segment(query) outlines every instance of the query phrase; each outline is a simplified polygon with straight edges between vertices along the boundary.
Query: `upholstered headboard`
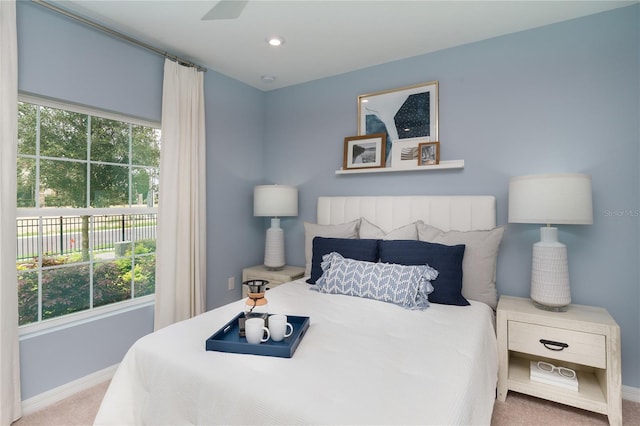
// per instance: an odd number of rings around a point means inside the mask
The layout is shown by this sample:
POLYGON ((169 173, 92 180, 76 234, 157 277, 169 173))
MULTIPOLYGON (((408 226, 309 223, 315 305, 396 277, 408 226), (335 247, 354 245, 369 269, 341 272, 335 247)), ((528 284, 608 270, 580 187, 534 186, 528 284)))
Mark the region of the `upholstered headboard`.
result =
POLYGON ((317 223, 323 225, 332 225, 344 223, 363 217, 387 232, 398 227, 420 220, 444 231, 454 230, 458 231, 487 230, 496 227, 496 201, 494 196, 337 196, 333 197, 322 196, 317 199, 317 223))

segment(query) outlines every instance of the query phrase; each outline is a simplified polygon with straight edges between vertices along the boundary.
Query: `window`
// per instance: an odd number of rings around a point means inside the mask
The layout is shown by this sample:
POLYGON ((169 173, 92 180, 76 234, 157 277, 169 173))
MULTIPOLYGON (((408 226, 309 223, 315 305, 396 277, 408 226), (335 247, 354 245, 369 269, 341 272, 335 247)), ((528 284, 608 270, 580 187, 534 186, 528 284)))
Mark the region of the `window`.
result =
POLYGON ((155 272, 156 220, 159 182, 160 130, 156 124, 50 101, 22 96, 18 105, 17 214, 17 260, 20 325, 32 324, 107 305, 143 297, 154 293, 155 272))

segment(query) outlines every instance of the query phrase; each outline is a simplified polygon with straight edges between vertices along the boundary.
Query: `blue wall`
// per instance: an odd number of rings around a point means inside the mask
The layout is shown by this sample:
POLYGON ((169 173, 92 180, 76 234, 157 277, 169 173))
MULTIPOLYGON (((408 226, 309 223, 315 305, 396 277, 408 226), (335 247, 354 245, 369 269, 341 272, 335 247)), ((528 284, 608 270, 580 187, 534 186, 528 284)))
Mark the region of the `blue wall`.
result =
MULTIPOLYGON (((583 171, 593 176, 594 226, 560 226, 560 239, 568 245, 574 303, 605 306, 622 327, 623 384, 640 388, 639 284, 640 232, 638 221, 640 190, 638 171, 640 130, 640 5, 628 8, 459 47, 267 93, 259 91, 213 71, 205 73, 207 136, 208 281, 207 306, 213 308, 240 297, 240 272, 243 267, 262 262, 264 231, 269 221, 252 217, 252 187, 259 183, 295 184, 300 190, 300 217, 281 219, 287 240, 288 264, 303 265, 303 221, 315 221, 315 201, 318 195, 395 194, 495 194, 498 199, 498 223, 506 223, 507 184, 509 176, 550 171, 583 171), (356 135, 356 103, 357 95, 432 80, 440 81, 440 136, 443 159, 465 159, 464 170, 335 176, 342 162, 343 137, 356 135), (227 278, 236 278, 236 289, 227 291, 227 278)), ((27 2, 18 2, 19 90, 160 121, 163 58, 114 39, 27 2)), ((21 341, 23 400, 119 362, 132 342, 152 330, 153 308, 146 308, 21 341)), ((498 290, 503 294, 528 296, 531 246, 539 237, 537 226, 509 225, 503 241, 498 268, 498 290)))
MULTIPOLYGON (((299 186, 300 217, 282 220, 286 231, 288 264, 304 265, 303 221, 315 222, 315 199, 321 195, 456 194, 496 194, 499 224, 507 224, 507 182, 511 176, 549 172, 585 172, 593 177, 594 226, 559 226, 559 239, 568 246, 573 303, 605 306, 622 328, 623 384, 640 388, 640 342, 638 246, 639 178, 639 39, 640 7, 635 6, 450 49, 266 93, 266 180, 299 186), (357 95, 433 80, 439 80, 439 135, 443 160, 465 159, 464 170, 347 175, 334 175, 342 163, 343 138, 357 134, 357 95)), ((531 245, 539 239, 538 225, 509 225, 504 237, 499 258, 497 283, 500 294, 529 296, 531 245)))

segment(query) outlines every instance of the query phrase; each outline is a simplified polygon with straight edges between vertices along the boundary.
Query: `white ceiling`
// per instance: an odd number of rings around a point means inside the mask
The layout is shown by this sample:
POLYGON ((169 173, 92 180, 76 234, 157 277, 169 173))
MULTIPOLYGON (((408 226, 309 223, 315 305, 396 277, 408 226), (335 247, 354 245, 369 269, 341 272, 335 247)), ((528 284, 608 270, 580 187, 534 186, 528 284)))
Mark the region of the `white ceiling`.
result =
POLYGON ((444 1, 356 0, 352 1, 274 0, 250 0, 238 19, 227 20, 200 20, 216 4, 218 0, 145 0, 141 1, 105 0, 57 0, 52 3, 108 27, 262 90, 271 90, 468 43, 630 5, 638 1, 444 1), (274 35, 284 37, 286 43, 278 48, 270 47, 264 39, 274 35), (260 79, 262 75, 275 76, 275 81, 267 84, 260 79))

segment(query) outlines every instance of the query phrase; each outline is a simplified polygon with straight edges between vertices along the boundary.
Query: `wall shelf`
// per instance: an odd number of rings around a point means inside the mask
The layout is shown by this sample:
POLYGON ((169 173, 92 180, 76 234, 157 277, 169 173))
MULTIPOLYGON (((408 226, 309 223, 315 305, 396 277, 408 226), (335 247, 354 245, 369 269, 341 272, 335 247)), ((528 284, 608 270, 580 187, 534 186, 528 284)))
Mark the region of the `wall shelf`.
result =
POLYGON ((394 168, 390 167, 378 168, 351 169, 345 170, 344 169, 336 170, 335 175, 350 174, 375 173, 402 172, 413 171, 430 171, 448 169, 464 169, 464 160, 450 160, 448 161, 442 161, 437 165, 416 166, 409 168, 394 168))

